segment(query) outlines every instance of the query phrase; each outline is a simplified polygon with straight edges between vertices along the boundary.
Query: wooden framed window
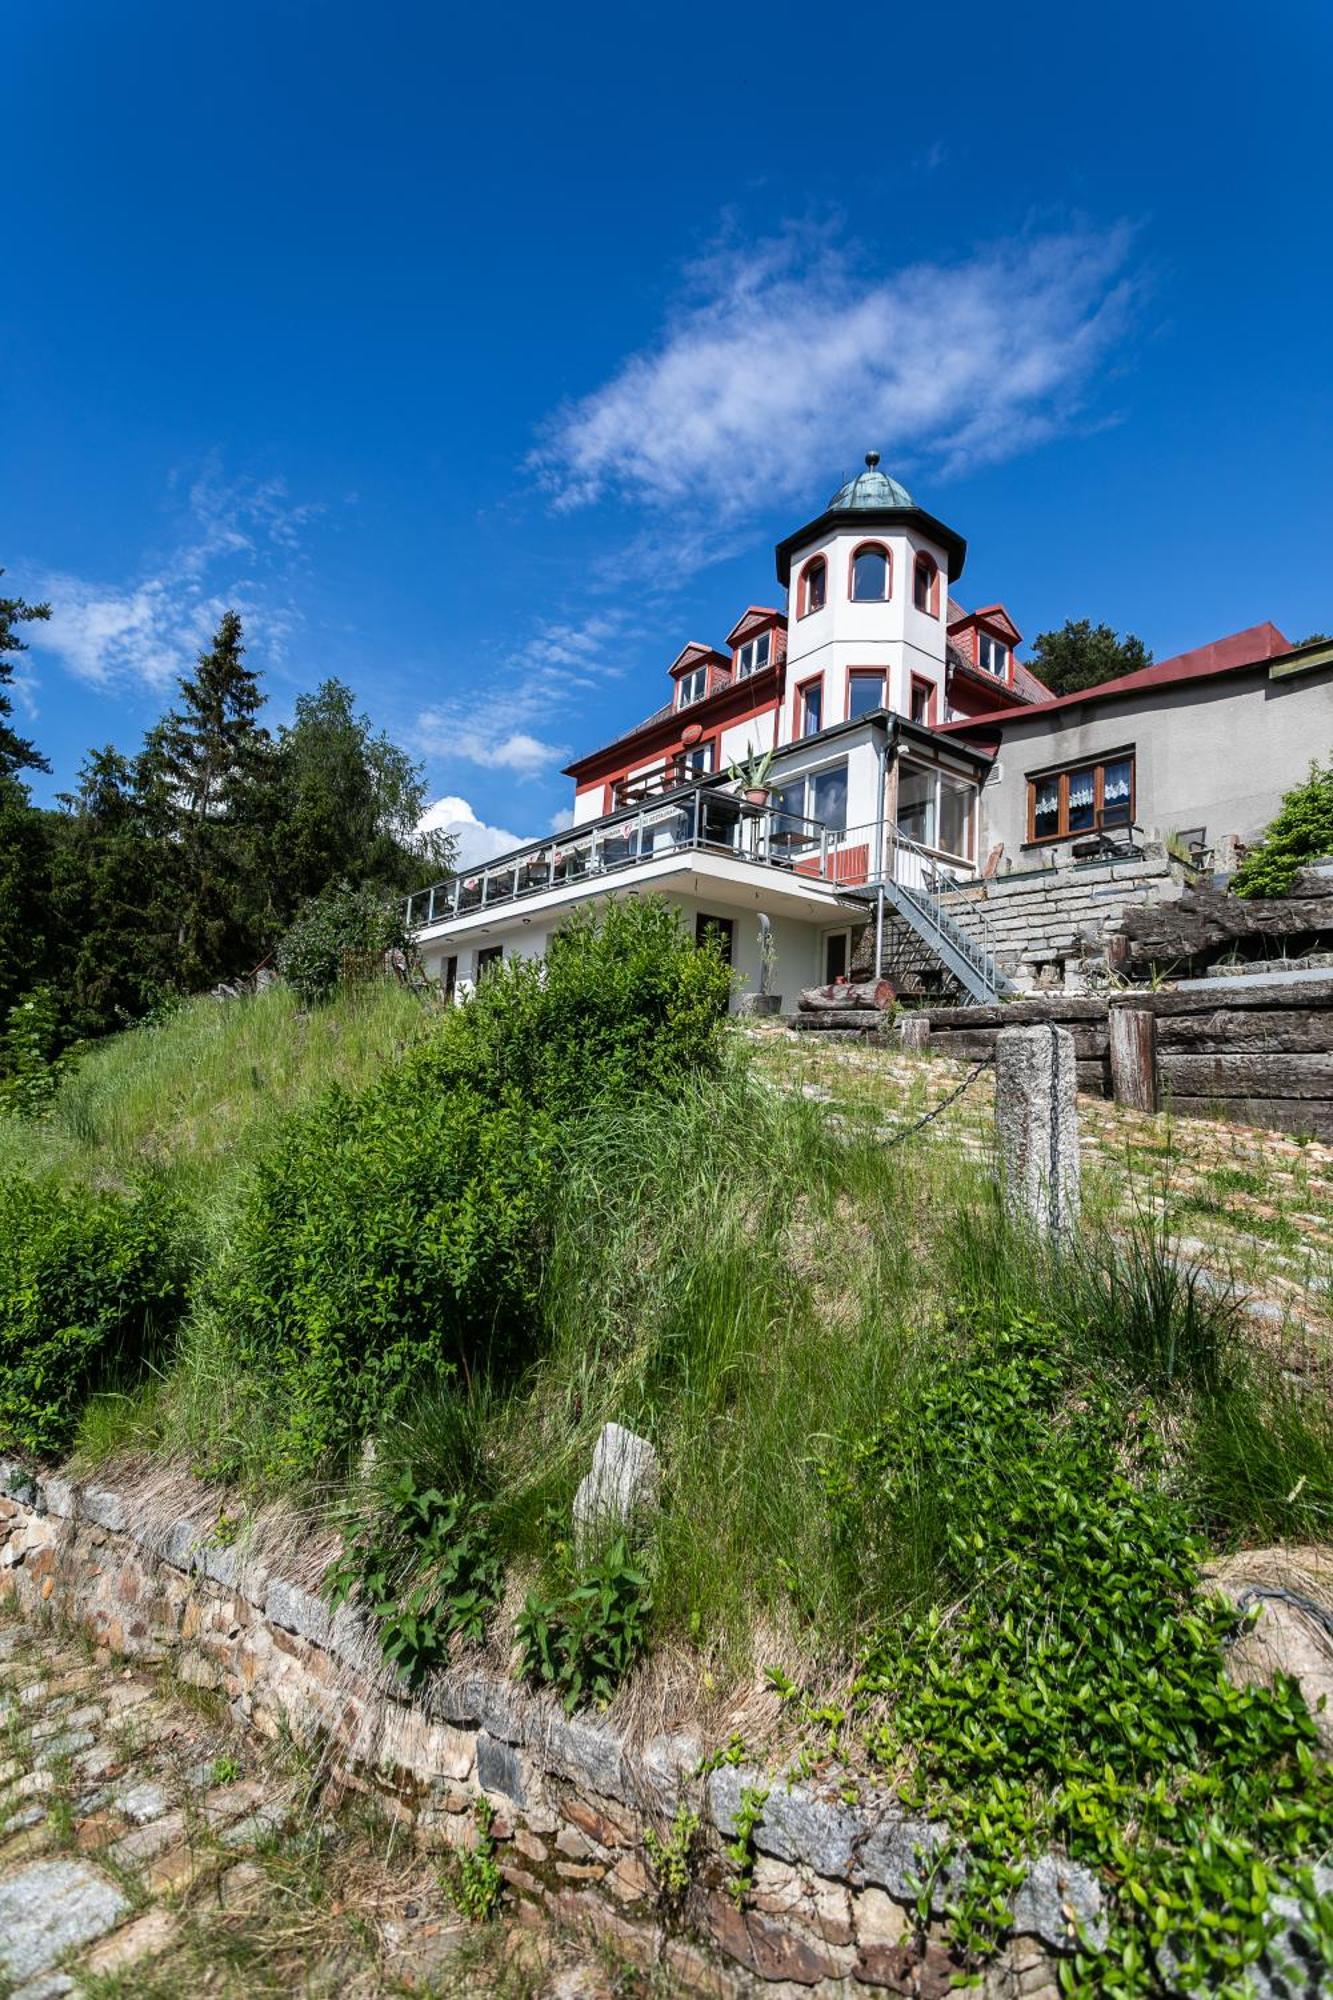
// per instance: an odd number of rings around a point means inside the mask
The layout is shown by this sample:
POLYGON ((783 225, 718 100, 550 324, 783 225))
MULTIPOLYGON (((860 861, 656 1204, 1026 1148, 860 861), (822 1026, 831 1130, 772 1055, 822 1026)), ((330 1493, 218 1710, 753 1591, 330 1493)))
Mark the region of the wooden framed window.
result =
POLYGON ((926 615, 939 616, 939 568, 929 555, 922 553, 915 558, 913 591, 915 608, 926 615))
POLYGON ((1007 678, 1009 666, 1009 648, 1001 639, 981 630, 978 634, 978 663, 983 670, 998 678, 1007 678))
POLYGON ((1028 843, 1040 843, 1073 838, 1106 829, 1131 827, 1135 819, 1135 758, 1132 748, 1094 762, 1088 762, 1028 777, 1028 843))
POLYGON ((484 975, 503 961, 503 945, 496 945, 479 948, 476 953, 475 962, 476 978, 479 982, 484 975))
POLYGON ((807 564, 801 575, 798 596, 798 616, 805 616, 823 609, 827 601, 827 565, 824 557, 818 557, 807 564))
POLYGON ((818 734, 823 726, 823 676, 798 684, 795 694, 794 738, 798 740, 818 734))
POLYGON ((676 707, 680 710, 703 699, 707 691, 708 670, 706 666, 701 666, 681 676, 678 686, 676 707))
POLYGON ((913 675, 911 682, 911 696, 910 719, 916 724, 929 727, 934 725, 936 718, 936 689, 933 680, 913 675))

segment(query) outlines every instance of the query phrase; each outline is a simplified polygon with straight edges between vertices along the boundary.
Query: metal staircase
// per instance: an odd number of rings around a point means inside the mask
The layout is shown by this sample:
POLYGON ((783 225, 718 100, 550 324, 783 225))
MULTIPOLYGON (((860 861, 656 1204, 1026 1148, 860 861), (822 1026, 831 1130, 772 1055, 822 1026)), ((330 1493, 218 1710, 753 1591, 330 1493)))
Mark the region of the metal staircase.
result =
POLYGON ((989 1005, 1014 992, 1011 982, 997 968, 990 945, 985 907, 964 905, 970 921, 960 921, 957 902, 952 910, 945 908, 945 896, 956 897, 959 882, 939 859, 894 828, 885 833, 884 866, 879 878, 866 884, 863 895, 877 904, 883 895, 882 943, 877 974, 893 981, 900 991, 960 998, 962 1004, 989 1005))

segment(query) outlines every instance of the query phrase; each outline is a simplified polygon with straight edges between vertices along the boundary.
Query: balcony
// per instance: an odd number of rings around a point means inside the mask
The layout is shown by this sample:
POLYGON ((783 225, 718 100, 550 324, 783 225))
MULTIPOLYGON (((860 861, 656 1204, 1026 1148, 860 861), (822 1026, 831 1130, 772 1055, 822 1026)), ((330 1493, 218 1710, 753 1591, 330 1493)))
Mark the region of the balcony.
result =
POLYGON ((448 926, 584 884, 592 894, 611 878, 630 875, 675 857, 705 856, 769 873, 792 890, 808 890, 811 901, 873 889, 885 881, 903 882, 913 890, 950 888, 973 873, 967 861, 922 850, 895 829, 871 824, 852 828, 831 827, 770 806, 753 804, 711 781, 676 788, 588 824, 527 845, 475 869, 459 872, 407 899, 406 924, 413 933, 448 926))

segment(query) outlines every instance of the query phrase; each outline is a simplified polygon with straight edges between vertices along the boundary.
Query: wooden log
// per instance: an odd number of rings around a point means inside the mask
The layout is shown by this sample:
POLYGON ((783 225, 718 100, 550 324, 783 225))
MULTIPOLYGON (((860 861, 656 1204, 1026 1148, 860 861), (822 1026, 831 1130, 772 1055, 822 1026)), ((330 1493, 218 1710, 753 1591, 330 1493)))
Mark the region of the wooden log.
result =
MULTIPOLYGON (((1333 1011, 1306 1012, 1294 1009, 1237 1009, 1220 1005, 1205 1013, 1160 1016, 1157 1033, 1158 1049, 1233 1054, 1275 1052, 1323 1054, 1333 1049, 1333 1011)), ((1112 1008, 1112 1021, 1120 1011, 1132 1011, 1112 1008)))
POLYGON ((1215 1117, 1236 1124, 1311 1136, 1325 1143, 1333 1143, 1333 1100, 1305 1099, 1220 1097, 1216 1099, 1181 1097, 1172 1102, 1173 1114, 1183 1117, 1215 1117))
POLYGON ((1113 1097, 1117 1104, 1137 1111, 1155 1113, 1158 1107, 1156 1060, 1156 1024, 1154 1015, 1146 1010, 1122 1006, 1112 1009, 1109 1016, 1109 1059, 1113 1097))
POLYGON ((1159 1016, 1208 1012, 1222 1007, 1247 1011, 1276 1009, 1333 1012, 1333 976, 1316 975, 1306 980, 1287 982, 1272 981, 1236 983, 1234 991, 1214 986, 1192 991, 1164 990, 1153 992, 1142 990, 1111 1000, 1111 1007, 1121 1004, 1146 1007, 1159 1016))
MULTIPOLYGON (((992 1046, 998 1030, 986 1027, 941 1029, 932 1022, 930 1045, 936 1052, 965 1059, 977 1060, 992 1046)), ((1109 1044, 1107 1027, 1101 1024, 1071 1025, 1069 1031, 1073 1037, 1076 1057, 1083 1061, 1106 1058, 1109 1044)))
POLYGON ((976 1007, 932 1007, 928 1009, 933 1029, 952 1028, 1028 1026, 1051 1022, 1068 1025, 1084 1021, 1099 1021, 1105 1018, 1108 1002, 1100 996, 1051 994, 1007 1002, 1001 1005, 976 1007))
POLYGON ((1291 1054, 1171 1054, 1162 1054, 1158 1064, 1161 1089, 1176 1098, 1218 1098, 1333 1099, 1333 1055, 1291 1054))
POLYGON ((1112 1089, 1109 1061, 1097 1060, 1080 1061, 1076 1063, 1077 1088, 1081 1094, 1110 1098, 1112 1089))

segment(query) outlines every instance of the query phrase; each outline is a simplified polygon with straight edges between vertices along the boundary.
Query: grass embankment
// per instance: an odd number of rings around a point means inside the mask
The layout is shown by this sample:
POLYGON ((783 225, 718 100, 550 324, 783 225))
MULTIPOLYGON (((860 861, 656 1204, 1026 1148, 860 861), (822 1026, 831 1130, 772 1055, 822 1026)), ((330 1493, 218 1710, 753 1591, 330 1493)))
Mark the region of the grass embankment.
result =
MULTIPOLYGON (((1262 1950, 1273 1890, 1313 1891, 1301 1871, 1333 1844, 1333 1800, 1299 1696, 1234 1691, 1222 1670, 1233 1617, 1209 1601, 1200 1570, 1210 1547, 1333 1541, 1333 1424, 1316 1342, 1276 1357, 1217 1276, 1204 1283, 1172 1253, 1153 1151, 1141 1177, 1106 1125, 1079 1247, 1056 1259, 1009 1235, 998 1209, 987 1131, 970 1095, 922 1138, 890 1149, 882 1136, 961 1072, 863 1051, 807 1094, 809 1057, 783 1041, 713 1040, 711 980, 637 919, 647 960, 617 994, 620 958, 597 938, 542 981, 522 970, 420 1037, 405 996, 360 997, 302 1022, 279 996, 131 1035, 71 1080, 25 1153, 75 1184, 171 1162, 213 1215, 203 1281, 149 1392, 84 1410, 81 1449, 131 1443, 226 1475, 241 1509, 275 1490, 357 1527, 342 1584, 375 1608, 387 1655, 410 1681, 470 1642, 510 1656, 518 1596, 524 1667, 573 1699, 619 1688, 645 1713, 708 1712, 759 1756, 775 1736, 838 1786, 876 1775, 945 1820, 975 1860, 951 1919, 961 1949, 984 1954, 1025 1856, 1052 1839, 1100 1870, 1113 1908, 1112 1949, 1076 1961, 1072 1991, 1156 1993, 1172 1960, 1219 1993, 1262 1950), (571 1497, 608 1419, 650 1436, 663 1462, 663 1508, 635 1545, 580 1557, 569 1548, 571 1497), (317 1102, 334 1068, 360 1094, 317 1102), (377 1439, 373 1473, 359 1469, 364 1435, 377 1439), (247 1080, 266 1060, 279 1090, 247 1080)), ((1132 1134, 1141 1157, 1161 1130, 1132 1134)))

